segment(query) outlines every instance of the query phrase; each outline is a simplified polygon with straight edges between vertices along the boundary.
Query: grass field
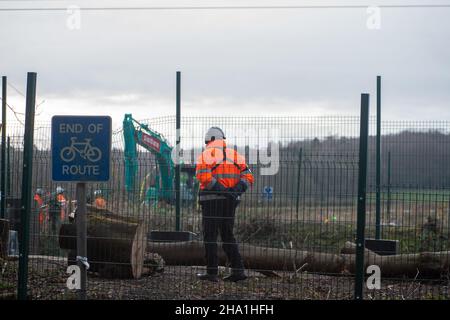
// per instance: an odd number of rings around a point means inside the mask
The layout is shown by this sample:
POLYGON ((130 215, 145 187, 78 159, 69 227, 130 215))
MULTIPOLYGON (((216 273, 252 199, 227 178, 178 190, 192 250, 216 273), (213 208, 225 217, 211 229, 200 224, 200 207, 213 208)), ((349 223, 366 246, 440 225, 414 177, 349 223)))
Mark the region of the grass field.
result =
MULTIPOLYGON (((387 201, 389 197, 393 201, 397 200, 400 201, 414 201, 436 203, 443 202, 450 203, 450 189, 418 189, 396 188, 392 188, 390 192, 384 191, 380 192, 380 196, 383 201, 387 201)), ((376 192, 367 192, 367 199, 371 201, 375 201, 376 197, 376 192)))

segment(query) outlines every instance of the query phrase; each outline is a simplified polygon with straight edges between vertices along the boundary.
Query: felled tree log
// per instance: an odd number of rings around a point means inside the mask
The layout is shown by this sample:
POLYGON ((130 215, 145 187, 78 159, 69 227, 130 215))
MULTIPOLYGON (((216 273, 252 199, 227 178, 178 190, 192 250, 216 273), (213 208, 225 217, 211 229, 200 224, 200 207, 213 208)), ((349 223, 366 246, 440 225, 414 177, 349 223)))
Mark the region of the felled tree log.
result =
MULTIPOLYGON (((341 254, 323 253, 295 250, 261 247, 242 244, 239 247, 246 268, 257 270, 275 270, 296 271, 301 268, 301 270, 315 273, 340 274, 355 274, 356 254, 341 254)), ((381 277, 439 278, 447 274, 449 270, 450 252, 442 252, 407 254, 384 256, 377 255, 369 250, 365 250, 365 267, 375 264, 381 268, 381 277)), ((203 243, 197 241, 185 242, 167 243, 149 242, 146 251, 156 253, 163 257, 166 265, 205 265, 205 260, 203 243)), ((226 261, 226 256, 219 248, 219 263, 223 265, 226 261)))
POLYGON ((8 248, 9 232, 10 228, 9 225, 9 221, 5 219, 0 219, 0 258, 7 258, 8 256, 8 248))
MULTIPOLYGON (((367 265, 377 264, 376 263, 376 259, 378 259, 379 255, 372 251, 366 248, 364 248, 364 258, 367 265)), ((341 254, 348 254, 352 255, 356 254, 356 249, 357 247, 355 243, 347 241, 344 245, 342 249, 340 251, 341 254)))
MULTIPOLYGON (((87 255, 90 266, 89 271, 99 272, 101 276, 109 278, 140 278, 142 274, 144 265, 144 257, 147 242, 146 235, 145 224, 141 221, 132 218, 115 215, 106 210, 100 210, 88 205, 87 224, 87 255)), ((72 256, 76 251, 77 247, 76 234, 76 223, 62 224, 59 235, 59 248, 71 250, 72 256)))
MULTIPOLYGON (((356 254, 356 244, 352 242, 347 241, 341 249, 340 252, 342 254, 356 254)), ((366 247, 365 250, 365 251, 369 251, 366 247)))
MULTIPOLYGON (((334 273, 338 273, 342 268, 342 262, 340 256, 326 253, 312 253, 305 251, 271 248, 241 244, 239 247, 246 268, 257 270, 278 270, 295 271, 306 263, 308 263, 308 267, 301 269, 308 271, 320 271, 334 273)), ((203 265, 206 263, 203 243, 198 241, 190 241, 188 242, 148 242, 147 249, 148 252, 157 253, 163 257, 166 265, 203 265)), ((218 251, 219 260, 219 264, 224 265, 226 262, 226 256, 220 248, 218 251)))

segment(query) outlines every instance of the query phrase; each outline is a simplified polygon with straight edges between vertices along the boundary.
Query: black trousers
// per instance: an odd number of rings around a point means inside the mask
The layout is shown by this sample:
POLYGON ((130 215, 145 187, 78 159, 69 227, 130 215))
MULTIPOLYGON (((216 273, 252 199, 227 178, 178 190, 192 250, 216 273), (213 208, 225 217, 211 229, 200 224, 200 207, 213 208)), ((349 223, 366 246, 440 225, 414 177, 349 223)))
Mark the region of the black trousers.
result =
POLYGON ((60 222, 60 210, 54 209, 53 210, 49 210, 50 229, 50 230, 52 234, 57 234, 58 229, 60 222))
POLYGON ((219 232, 222 240, 222 247, 229 261, 230 261, 233 272, 243 272, 244 268, 243 262, 233 232, 235 216, 236 204, 233 200, 228 199, 212 200, 201 202, 202 210, 203 235, 207 265, 207 274, 218 274, 218 248, 217 241, 219 232))

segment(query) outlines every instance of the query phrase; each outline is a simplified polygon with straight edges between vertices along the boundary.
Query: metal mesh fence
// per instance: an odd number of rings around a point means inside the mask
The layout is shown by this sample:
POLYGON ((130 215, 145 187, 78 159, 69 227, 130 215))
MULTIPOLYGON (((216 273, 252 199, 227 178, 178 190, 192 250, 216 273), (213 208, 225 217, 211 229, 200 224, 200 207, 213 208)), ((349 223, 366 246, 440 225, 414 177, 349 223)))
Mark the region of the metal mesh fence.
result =
MULTIPOLYGON (((228 146, 245 156, 255 178, 254 186, 247 191, 237 209, 234 230, 247 269, 248 279, 238 283, 198 281, 195 274, 205 270, 201 209, 197 201, 198 185, 187 172, 182 172, 181 186, 182 196, 180 223, 182 233, 162 233, 176 230, 177 215, 174 203, 160 201, 151 196, 156 184, 160 185, 162 169, 154 154, 138 146, 137 169, 134 187, 127 188, 123 128, 118 128, 113 132, 110 182, 88 185, 88 255, 90 266, 88 277, 88 299, 353 299, 354 278, 353 255, 348 243, 355 241, 359 139, 359 117, 187 117, 181 119, 181 142, 183 166, 191 166, 204 145, 204 134, 210 126, 220 126, 226 134, 228 146), (106 203, 106 209, 97 207, 97 189, 106 203), (157 237, 162 235, 173 237, 163 241, 157 237), (346 254, 340 252, 345 246, 346 254)), ((429 252, 449 252, 450 212, 450 123, 445 121, 425 122, 383 121, 382 129, 381 239, 397 240, 397 254, 394 258, 379 250, 376 258, 381 270, 381 289, 373 290, 365 289, 365 298, 380 299, 448 299, 448 260, 429 252), (428 274, 416 273, 426 264, 428 274)), ((75 185, 51 182, 50 123, 36 124, 33 169, 33 190, 44 189, 43 207, 36 207, 31 214, 29 277, 29 296, 34 299, 75 299, 77 294, 67 288, 67 266, 74 263, 74 225, 68 217, 75 207, 75 185), (67 205, 60 207, 55 199, 57 187, 63 187, 67 205)), ((7 211, 12 230, 20 230, 19 212, 20 204, 23 139, 23 127, 9 124, 7 211)), ((375 118, 370 118, 366 238, 375 238, 376 218, 375 193, 375 118)), ((170 116, 139 121, 165 137, 169 145, 174 146, 176 138, 175 117, 170 116)), ((11 257, 3 264, 0 289, 3 295, 13 294, 17 285, 17 261, 11 257)), ((230 273, 230 265, 219 245, 220 276, 230 273)))

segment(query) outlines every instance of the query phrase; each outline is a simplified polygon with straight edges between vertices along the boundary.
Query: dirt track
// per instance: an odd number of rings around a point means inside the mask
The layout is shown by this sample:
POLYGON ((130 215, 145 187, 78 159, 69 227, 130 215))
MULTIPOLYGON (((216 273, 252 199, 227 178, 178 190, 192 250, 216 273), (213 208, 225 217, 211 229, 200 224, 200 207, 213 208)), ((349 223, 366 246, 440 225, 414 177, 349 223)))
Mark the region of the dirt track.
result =
MULTIPOLYGON (((269 278, 255 272, 249 272, 249 279, 239 283, 228 283, 221 281, 217 283, 198 281, 194 275, 202 270, 202 267, 166 267, 162 273, 158 273, 135 280, 102 279, 91 273, 88 278, 88 299, 95 299, 219 299, 223 300, 230 299, 347 299, 353 298, 353 278, 341 276, 317 275, 302 273, 279 273, 280 277, 269 278)), ((76 294, 66 288, 65 282, 68 276, 65 272, 65 260, 35 258, 30 260, 29 284, 31 299, 76 299, 76 294)), ((366 299, 449 299, 449 283, 429 283, 414 281, 402 281, 382 281, 382 288, 378 290, 366 290, 365 295, 366 299)), ((6 267, 2 269, 0 292, 0 297, 7 298, 12 298, 16 291, 15 287, 17 262, 8 262, 6 267)), ((225 274, 222 269, 221 275, 225 274)))

